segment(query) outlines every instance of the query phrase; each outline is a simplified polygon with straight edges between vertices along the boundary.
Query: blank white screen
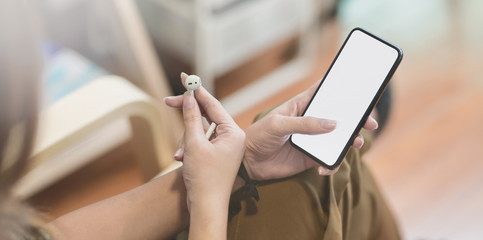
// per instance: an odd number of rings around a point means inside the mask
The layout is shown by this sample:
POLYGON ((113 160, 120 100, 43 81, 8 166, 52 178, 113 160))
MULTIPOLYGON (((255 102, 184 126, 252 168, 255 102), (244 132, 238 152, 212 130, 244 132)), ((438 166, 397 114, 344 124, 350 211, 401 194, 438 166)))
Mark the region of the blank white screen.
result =
POLYGON ((292 139, 293 143, 297 145, 326 164, 330 166, 335 164, 371 103, 394 64, 398 58, 399 52, 395 49, 359 30, 354 30, 332 67, 304 115, 335 120, 337 121, 337 128, 331 133, 316 135, 293 134, 292 139))

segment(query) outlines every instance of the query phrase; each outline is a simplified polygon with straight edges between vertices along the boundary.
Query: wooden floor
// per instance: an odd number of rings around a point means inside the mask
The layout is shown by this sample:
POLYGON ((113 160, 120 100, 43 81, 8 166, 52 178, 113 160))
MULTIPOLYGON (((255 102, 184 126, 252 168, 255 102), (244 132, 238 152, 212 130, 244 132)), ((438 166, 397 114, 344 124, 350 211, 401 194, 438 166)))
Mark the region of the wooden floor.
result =
MULTIPOLYGON (((483 159, 479 151, 483 146, 483 29, 483 2, 474 0, 448 1, 433 0, 429 1, 393 1, 389 3, 373 0, 343 1, 338 19, 323 26, 320 36, 320 59, 311 72, 298 83, 235 118, 244 129, 258 112, 290 97, 306 88, 324 74, 334 56, 342 38, 352 27, 361 26, 399 45, 406 54, 392 81, 394 104, 389 125, 376 141, 372 150, 365 156, 400 223, 405 239, 483 239, 483 159)), ((34 198, 34 203, 56 216, 89 203, 126 190, 141 184, 141 179, 126 142, 124 150, 113 152, 34 198), (112 159, 117 160, 113 168, 112 159)))
MULTIPOLYGON (((367 9, 368 19, 359 21, 375 28, 399 44, 405 52, 405 56, 393 82, 395 95, 394 108, 391 121, 386 131, 378 140, 374 148, 366 158, 385 192, 399 219, 404 233, 407 239, 483 239, 483 188, 483 158, 478 151, 483 145, 483 41, 483 16, 480 12, 483 8, 481 1, 395 1, 395 4, 379 4, 377 11, 367 9), (371 19, 381 15, 381 11, 394 17, 387 23, 377 24, 371 23, 371 19), (397 32, 401 28, 405 32, 397 32)), ((362 2, 347 6, 348 10, 342 16, 346 24, 364 18, 360 15, 354 17, 350 8, 365 9, 362 2)))

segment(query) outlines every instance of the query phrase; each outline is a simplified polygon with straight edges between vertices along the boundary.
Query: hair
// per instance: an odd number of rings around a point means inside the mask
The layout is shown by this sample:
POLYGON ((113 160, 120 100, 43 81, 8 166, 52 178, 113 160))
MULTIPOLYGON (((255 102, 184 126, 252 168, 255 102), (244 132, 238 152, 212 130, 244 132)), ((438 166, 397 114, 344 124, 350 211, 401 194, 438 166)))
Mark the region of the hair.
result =
POLYGON ((12 188, 26 168, 35 136, 36 120, 38 104, 38 94, 41 64, 40 44, 33 16, 32 5, 24 1, 14 0, 0 1, 0 126, 0 239, 45 239, 42 233, 38 219, 34 211, 28 207, 19 200, 12 196, 12 188))

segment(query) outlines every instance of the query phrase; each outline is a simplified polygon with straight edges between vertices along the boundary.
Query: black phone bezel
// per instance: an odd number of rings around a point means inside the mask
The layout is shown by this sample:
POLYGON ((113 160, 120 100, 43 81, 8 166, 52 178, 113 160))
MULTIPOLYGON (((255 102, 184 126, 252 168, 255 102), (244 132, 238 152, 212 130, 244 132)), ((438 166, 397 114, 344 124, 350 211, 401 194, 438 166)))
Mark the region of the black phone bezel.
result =
POLYGON ((291 134, 289 140, 291 145, 295 148, 304 153, 312 159, 321 165, 327 168, 332 170, 337 168, 341 163, 361 129, 364 124, 367 120, 371 112, 379 100, 386 87, 400 63, 402 61, 403 53, 401 49, 395 45, 390 43, 379 37, 359 27, 352 29, 348 36, 347 36, 338 52, 316 90, 303 112, 301 116, 304 116, 308 108, 311 104, 315 96, 324 82, 328 74, 331 70, 334 64, 337 60, 341 52, 352 35, 356 31, 360 31, 394 49, 398 52, 398 56, 394 63, 383 82, 374 96, 373 99, 361 118, 361 119, 344 147, 335 163, 331 165, 329 165, 324 162, 311 154, 293 142, 291 134))

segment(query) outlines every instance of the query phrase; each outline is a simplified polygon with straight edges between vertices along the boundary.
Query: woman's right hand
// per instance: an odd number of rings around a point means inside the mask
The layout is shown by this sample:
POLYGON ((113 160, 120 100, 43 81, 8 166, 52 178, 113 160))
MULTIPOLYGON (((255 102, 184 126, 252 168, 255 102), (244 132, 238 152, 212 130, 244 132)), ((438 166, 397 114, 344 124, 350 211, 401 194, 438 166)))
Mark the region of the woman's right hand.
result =
MULTIPOLYGON (((336 121, 305 116, 300 116, 303 112, 312 97, 320 82, 320 80, 306 90, 273 110, 264 117, 253 124, 246 131, 246 148, 243 162, 251 179, 260 180, 276 179, 290 176, 301 172, 309 168, 318 166, 319 175, 330 175, 338 170, 330 170, 321 166, 302 152, 292 147, 289 141, 290 135, 295 133, 306 134, 322 134, 330 132, 336 127, 336 121)), ((375 130, 378 125, 375 119, 370 116, 363 127, 369 130, 375 130)), ((353 147, 361 148, 364 142, 364 140, 360 134, 353 143, 353 147)))

